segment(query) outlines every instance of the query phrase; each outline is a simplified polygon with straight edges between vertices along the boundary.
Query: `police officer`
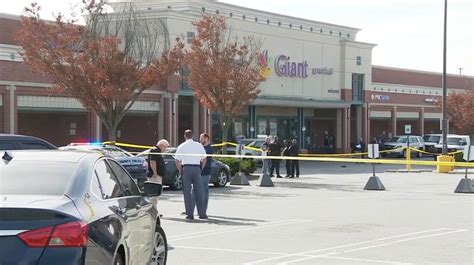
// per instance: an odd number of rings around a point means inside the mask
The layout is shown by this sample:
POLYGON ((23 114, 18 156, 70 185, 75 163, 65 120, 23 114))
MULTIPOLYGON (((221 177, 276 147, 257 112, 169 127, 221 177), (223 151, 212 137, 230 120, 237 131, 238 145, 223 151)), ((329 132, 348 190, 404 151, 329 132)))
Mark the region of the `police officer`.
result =
MULTIPOLYGON (((275 136, 274 140, 269 144, 269 148, 270 152, 269 151, 270 156, 279 156, 281 155, 282 147, 279 141, 278 142, 278 137, 275 136)), ((282 176, 280 174, 280 160, 278 159, 271 159, 270 175, 273 177, 273 173, 275 169, 277 176, 277 178, 282 178, 282 176)))
MULTIPOLYGON (((299 160, 295 159, 296 160, 291 160, 291 174, 290 178, 294 178, 296 173, 296 177, 299 178, 300 173, 299 166, 299 160)), ((291 145, 289 149, 289 155, 293 157, 298 157, 299 155, 299 148, 297 144, 297 140, 295 139, 293 139, 291 145)))

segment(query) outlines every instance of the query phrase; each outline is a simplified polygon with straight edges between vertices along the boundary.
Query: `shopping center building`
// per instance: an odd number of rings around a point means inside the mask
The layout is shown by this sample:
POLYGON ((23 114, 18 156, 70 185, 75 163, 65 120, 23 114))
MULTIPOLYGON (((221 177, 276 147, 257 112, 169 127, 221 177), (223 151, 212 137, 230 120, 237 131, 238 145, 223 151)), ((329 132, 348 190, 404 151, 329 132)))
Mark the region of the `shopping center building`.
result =
MULTIPOLYGON (((267 79, 260 87, 262 91, 258 98, 236 118, 231 133, 232 137, 254 138, 266 135, 277 135, 281 138, 298 138, 302 149, 311 146, 321 146, 325 132, 333 136, 338 151, 347 150, 356 139, 363 138, 367 143, 374 137, 403 134, 404 126, 410 124, 414 134, 421 134, 439 132, 441 89, 441 74, 372 65, 372 51, 377 45, 356 41, 359 29, 271 13, 213 1, 200 1, 144 0, 135 2, 136 7, 146 19, 162 19, 167 24, 171 40, 178 36, 184 36, 188 44, 197 32, 191 23, 200 19, 203 14, 217 14, 225 16, 235 35, 256 37, 262 42, 261 64, 266 69, 264 73, 267 79)), ((108 135, 96 115, 85 110, 79 102, 65 94, 57 94, 50 90, 52 80, 30 72, 19 54, 20 48, 15 40, 15 33, 20 27, 20 17, 0 14, 0 132, 34 135, 47 139, 58 145, 76 141, 90 141, 101 140, 108 135)), ((165 136, 174 146, 182 141, 184 129, 212 132, 214 141, 219 141, 220 131, 219 121, 214 113, 201 106, 184 79, 173 76, 166 90, 148 89, 136 102, 119 127, 118 141, 150 145, 165 136)), ((449 75, 447 84, 450 91, 467 89, 473 86, 473 77, 449 75)), ((122 4, 111 1, 117 8, 122 4)))

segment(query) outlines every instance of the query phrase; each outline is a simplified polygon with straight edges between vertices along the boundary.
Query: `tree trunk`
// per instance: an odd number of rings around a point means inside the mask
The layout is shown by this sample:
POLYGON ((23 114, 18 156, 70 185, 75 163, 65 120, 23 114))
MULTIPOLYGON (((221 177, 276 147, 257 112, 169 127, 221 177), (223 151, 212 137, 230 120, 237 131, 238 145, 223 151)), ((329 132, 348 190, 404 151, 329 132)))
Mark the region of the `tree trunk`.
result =
MULTIPOLYGON (((222 136, 222 143, 223 143, 227 142, 228 134, 228 125, 226 121, 224 126, 224 123, 221 124, 222 136)), ((225 144, 223 147, 223 152, 222 152, 224 155, 227 154, 227 147, 225 144)))
POLYGON ((108 141, 115 142, 117 138, 116 135, 117 137, 117 126, 111 126, 113 127, 109 128, 108 133, 108 141))

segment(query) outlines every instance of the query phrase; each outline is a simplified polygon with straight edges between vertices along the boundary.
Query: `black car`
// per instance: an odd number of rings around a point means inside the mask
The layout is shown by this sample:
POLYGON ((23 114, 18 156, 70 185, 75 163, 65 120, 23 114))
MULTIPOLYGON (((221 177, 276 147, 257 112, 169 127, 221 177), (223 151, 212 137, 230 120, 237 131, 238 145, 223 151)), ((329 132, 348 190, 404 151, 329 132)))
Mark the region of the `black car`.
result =
MULTIPOLYGON (((172 154, 176 153, 176 148, 168 148, 166 152, 171 154, 169 155, 165 155, 164 159, 166 167, 166 175, 163 180, 163 184, 169 187, 174 190, 181 190, 183 185, 182 181, 182 177, 180 173, 176 167, 175 160, 172 154)), ((231 175, 229 166, 217 160, 213 159, 213 163, 211 165, 211 176, 209 182, 210 183, 217 187, 224 187, 230 180, 231 175)), ((142 153, 144 156, 147 152, 142 153)))
POLYGON ((147 178, 148 170, 148 164, 145 158, 136 156, 121 148, 116 146, 99 143, 72 143, 70 145, 58 148, 61 150, 80 150, 97 151, 101 152, 105 155, 109 156, 113 158, 121 164, 130 174, 134 178, 141 189, 147 178))
POLYGON ((149 182, 145 183, 145 193, 141 193, 135 183, 125 169, 117 161, 98 152, 65 151, 54 150, 50 151, 8 151, 0 152, 0 226, 0 265, 24 264, 47 265, 82 264, 166 264, 167 252, 167 242, 156 207, 150 202, 151 198, 161 194, 161 185, 149 182))
POLYGON ((50 143, 42 139, 36 137, 30 136, 21 135, 7 134, 0 134, 0 150, 16 150, 49 149, 57 149, 57 147, 50 143))

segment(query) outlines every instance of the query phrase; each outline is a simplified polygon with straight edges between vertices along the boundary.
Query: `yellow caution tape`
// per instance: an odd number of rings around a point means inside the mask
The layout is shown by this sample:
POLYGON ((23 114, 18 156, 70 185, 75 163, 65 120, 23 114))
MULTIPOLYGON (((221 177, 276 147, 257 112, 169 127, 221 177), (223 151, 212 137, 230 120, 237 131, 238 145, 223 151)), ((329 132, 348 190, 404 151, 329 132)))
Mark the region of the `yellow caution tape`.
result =
MULTIPOLYGON (((385 164, 411 165, 440 166, 474 167, 474 163, 462 162, 449 162, 427 161, 405 160, 370 159, 356 158, 342 158, 342 157, 367 155, 369 153, 364 153, 338 154, 301 154, 297 157, 285 156, 277 156, 243 155, 206 155, 210 157, 223 157, 249 159, 259 159, 292 160, 311 161, 334 162, 366 163, 385 164)), ((101 144, 112 144, 117 146, 141 149, 150 149, 154 146, 137 145, 133 144, 115 142, 111 141, 106 141, 101 144)), ((145 155, 152 154, 157 154, 169 156, 173 156, 175 154, 167 153, 152 153, 144 152, 140 153, 136 152, 130 152, 133 154, 145 155)), ((388 153, 407 149, 407 147, 381 151, 380 153, 388 153)), ((237 144, 229 142, 224 142, 222 143, 213 145, 214 147, 230 145, 237 146, 237 144)), ((441 155, 428 152, 410 147, 409 150, 435 155, 441 155)), ((259 151, 263 151, 261 149, 250 147, 244 147, 247 149, 259 151)), ((201 156, 197 154, 179 154, 183 156, 201 156)), ((457 153, 462 153, 463 151, 450 152, 449 155, 453 155, 457 153)))
MULTIPOLYGON (((407 165, 430 166, 444 166, 465 167, 474 168, 474 163, 462 162, 446 162, 430 161, 408 160, 399 160, 377 159, 348 158, 324 157, 304 157, 300 156, 296 157, 288 156, 266 156, 236 155, 207 154, 207 157, 235 158, 249 159, 270 160, 293 160, 308 161, 331 162, 358 163, 377 164, 407 165)), ((152 153, 141 154, 144 155, 153 154, 157 155, 174 156, 177 154, 171 153, 156 153, 152 152, 152 153)), ((202 156, 202 154, 179 154, 179 156, 202 156)))

